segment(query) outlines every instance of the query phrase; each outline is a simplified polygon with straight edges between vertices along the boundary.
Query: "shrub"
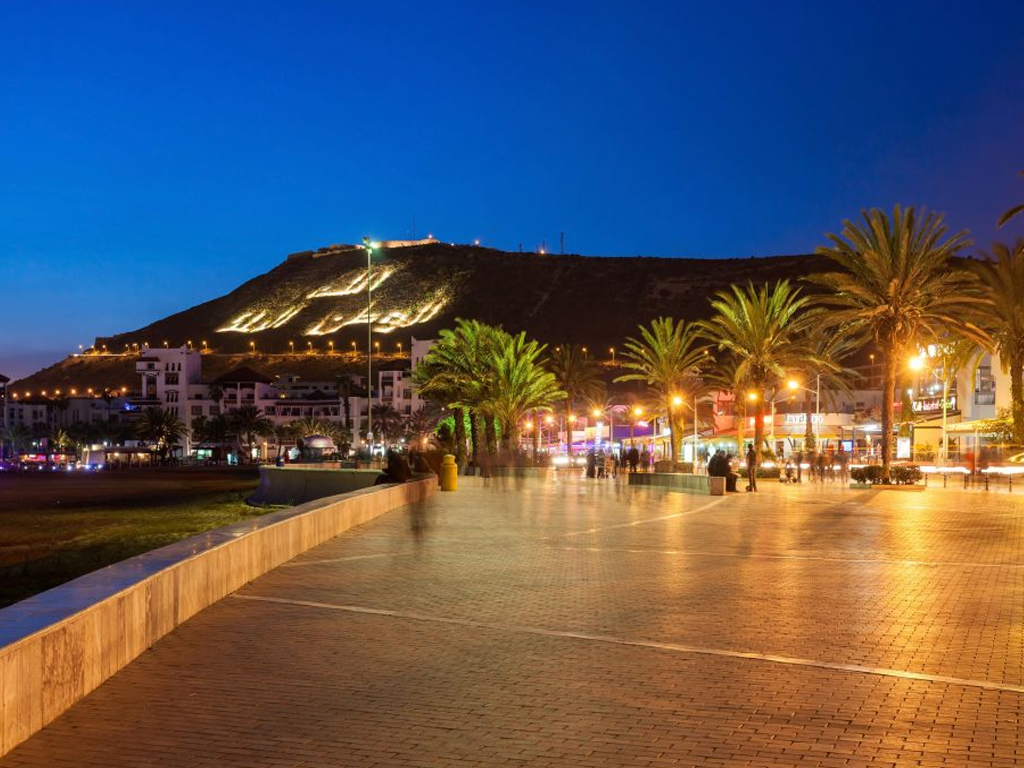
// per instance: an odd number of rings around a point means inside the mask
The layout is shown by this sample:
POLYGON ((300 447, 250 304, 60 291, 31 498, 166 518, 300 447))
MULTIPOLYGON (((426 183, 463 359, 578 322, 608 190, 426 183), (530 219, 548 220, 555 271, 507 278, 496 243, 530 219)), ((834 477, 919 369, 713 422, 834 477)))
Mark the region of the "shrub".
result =
MULTIPOLYGON (((922 478, 922 474, 918 465, 891 465, 890 470, 890 483, 895 484, 902 484, 907 485, 919 482, 922 478)), ((878 484, 882 482, 882 468, 879 464, 851 469, 850 475, 853 481, 862 484, 878 484)))
POLYGON ((910 464, 905 465, 895 465, 890 468, 890 480, 895 484, 910 485, 918 482, 922 479, 922 474, 919 466, 910 464))
POLYGON ((757 478, 774 479, 778 479, 780 476, 780 468, 777 466, 769 468, 758 467, 756 474, 757 478))
POLYGON ((882 474, 882 467, 879 465, 868 465, 868 466, 853 468, 850 473, 852 481, 862 484, 873 484, 881 482, 882 474))

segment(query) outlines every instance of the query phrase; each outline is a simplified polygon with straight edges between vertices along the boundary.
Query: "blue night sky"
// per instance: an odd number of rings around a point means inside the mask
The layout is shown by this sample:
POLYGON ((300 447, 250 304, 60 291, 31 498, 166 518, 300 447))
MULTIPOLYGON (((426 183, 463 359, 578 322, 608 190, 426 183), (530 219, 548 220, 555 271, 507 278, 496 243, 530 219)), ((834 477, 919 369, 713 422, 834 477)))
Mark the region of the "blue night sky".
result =
POLYGON ((100 334, 127 330, 226 292, 298 250, 362 238, 408 236, 415 213, 418 233, 509 249, 555 246, 563 230, 568 251, 592 254, 720 256, 809 252, 859 208, 904 202, 936 208, 988 249, 998 214, 1024 197, 1024 33, 1024 9, 1019 2, 735 2, 729 3, 483 2, 51 2, 37 0, 0 5, 0 257, 5 321, 0 339, 0 371, 22 375, 100 334))

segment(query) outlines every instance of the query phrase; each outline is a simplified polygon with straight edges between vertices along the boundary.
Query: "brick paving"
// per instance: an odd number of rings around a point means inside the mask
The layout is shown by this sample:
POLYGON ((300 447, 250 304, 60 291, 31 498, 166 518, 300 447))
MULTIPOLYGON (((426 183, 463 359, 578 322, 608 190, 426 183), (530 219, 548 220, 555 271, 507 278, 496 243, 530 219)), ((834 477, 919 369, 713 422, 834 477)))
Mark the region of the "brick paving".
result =
POLYGON ((509 482, 486 487, 479 481, 358 528, 269 573, 182 626, 35 737, 0 760, 0 768, 28 766, 346 766, 823 766, 1012 766, 1024 763, 1024 496, 933 489, 921 494, 766 484, 762 493, 717 499, 599 481, 509 482))

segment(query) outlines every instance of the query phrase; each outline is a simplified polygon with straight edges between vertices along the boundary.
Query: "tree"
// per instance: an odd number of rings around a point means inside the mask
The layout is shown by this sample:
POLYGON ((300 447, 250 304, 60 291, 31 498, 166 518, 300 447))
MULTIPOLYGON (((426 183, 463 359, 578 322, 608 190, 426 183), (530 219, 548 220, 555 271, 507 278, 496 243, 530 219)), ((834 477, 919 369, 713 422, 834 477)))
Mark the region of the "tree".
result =
POLYGON ((801 384, 804 396, 805 432, 804 445, 807 450, 817 449, 814 426, 813 410, 823 396, 829 405, 835 406, 835 393, 850 393, 850 382, 857 377, 857 372, 846 366, 846 362, 861 349, 864 340, 830 324, 816 324, 807 329, 806 345, 809 353, 800 367, 804 380, 801 384))
POLYGON ((554 376, 558 389, 566 393, 564 407, 566 428, 568 432, 568 455, 572 455, 571 423, 575 404, 579 401, 600 399, 605 388, 600 367, 597 362, 589 358, 579 345, 566 344, 558 347, 551 353, 548 363, 548 368, 554 376))
MULTIPOLYGON (((466 462, 466 439, 465 424, 468 413, 472 438, 472 449, 474 459, 480 443, 477 436, 477 416, 493 371, 493 350, 504 331, 473 320, 456 319, 456 328, 441 330, 438 340, 417 367, 414 376, 414 382, 423 398, 453 411, 457 462, 463 467, 466 462)), ((493 420, 486 429, 493 432, 493 420)))
POLYGON ((342 374, 337 377, 336 382, 336 386, 338 397, 342 404, 344 416, 344 424, 345 428, 351 431, 352 427, 351 410, 351 399, 356 390, 356 385, 354 379, 349 374, 342 374))
POLYGON ((897 205, 890 216, 877 208, 862 212, 861 222, 844 221, 841 234, 828 234, 831 246, 818 247, 817 252, 831 259, 838 270, 814 276, 813 281, 833 291, 824 301, 833 307, 832 317, 853 333, 864 331, 872 337, 882 353, 884 376, 882 411, 882 479, 888 483, 892 451, 893 403, 897 373, 909 350, 950 332, 982 342, 985 334, 973 320, 988 302, 979 296, 977 281, 968 271, 951 267, 950 260, 970 244, 964 232, 949 236, 942 216, 932 213, 917 214, 913 207, 903 208, 897 205))
POLYGON ((694 384, 706 359, 706 346, 700 343, 697 326, 663 317, 652 321, 649 327, 639 326, 640 339, 630 338, 625 342, 621 366, 632 372, 616 377, 615 382, 643 380, 653 392, 668 419, 670 430, 671 458, 673 462, 679 461, 681 442, 685 426, 683 396, 694 390, 694 384))
POLYGON ((27 449, 31 442, 32 436, 30 430, 23 425, 18 423, 12 423, 0 430, 0 435, 2 435, 2 441, 10 445, 12 454, 16 458, 18 454, 27 449))
POLYGON ((404 421, 402 416, 391 404, 384 403, 373 406, 373 421, 382 438, 382 442, 394 444, 401 436, 404 428, 404 421))
POLYGON ((434 433, 437 428, 442 415, 438 408, 430 403, 424 403, 406 419, 405 427, 411 441, 420 445, 425 445, 434 433))
POLYGON ((272 435, 274 427, 273 423, 267 418, 262 410, 253 405, 244 405, 230 412, 229 419, 232 434, 247 447, 247 461, 251 462, 253 450, 257 437, 272 435))
POLYGON ((1024 445, 1024 240, 1018 239, 1014 246, 1010 247, 1003 244, 996 244, 993 248, 994 259, 971 262, 971 267, 978 276, 982 286, 982 294, 991 304, 982 324, 990 336, 994 349, 999 353, 1001 366, 1010 376, 1011 404, 1010 410, 1013 426, 1013 439, 1016 445, 1024 445))
POLYGON ((50 442, 58 451, 63 452, 73 444, 73 440, 68 431, 62 428, 56 428, 51 435, 50 442))
POLYGON ((764 435, 765 394, 783 379, 788 369, 800 368, 811 354, 806 344, 807 331, 819 320, 818 313, 810 308, 810 299, 783 279, 770 287, 766 284, 757 289, 751 282, 745 288, 733 285, 730 290, 717 293, 711 304, 716 314, 710 319, 699 323, 703 335, 723 350, 730 352, 736 360, 735 380, 749 385, 752 389, 749 399, 756 403, 755 434, 755 452, 760 460, 764 435))
POLYGON ((565 397, 566 393, 559 388, 556 376, 542 366, 540 358, 546 347, 533 340, 527 340, 524 331, 516 335, 501 337, 499 346, 492 352, 492 373, 481 409, 488 417, 497 421, 501 431, 501 440, 506 450, 511 451, 518 443, 521 420, 531 411, 550 411, 554 402, 565 397))
MULTIPOLYGON (((1014 206, 1001 215, 997 222, 997 228, 1001 228, 1010 221, 1022 212, 1024 212, 1024 204, 1021 204, 1014 206)), ((1020 171, 1020 175, 1024 176, 1024 171, 1020 171)))
POLYGON ((142 413, 136 425, 136 432, 140 438, 154 444, 161 459, 166 459, 171 447, 179 440, 188 435, 188 430, 183 422, 174 410, 155 407, 148 407, 142 413))

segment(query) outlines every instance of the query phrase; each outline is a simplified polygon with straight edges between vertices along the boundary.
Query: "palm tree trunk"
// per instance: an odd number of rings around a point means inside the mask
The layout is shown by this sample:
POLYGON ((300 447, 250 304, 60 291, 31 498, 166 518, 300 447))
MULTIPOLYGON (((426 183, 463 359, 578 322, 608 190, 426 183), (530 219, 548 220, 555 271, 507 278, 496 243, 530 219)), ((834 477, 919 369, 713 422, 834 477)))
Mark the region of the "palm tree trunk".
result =
POLYGON ((541 429, 538 411, 534 410, 533 413, 533 460, 535 464, 538 462, 540 449, 540 429, 541 429))
POLYGON ((677 412, 679 409, 673 407, 672 398, 667 396, 665 402, 667 417, 670 433, 669 437, 670 447, 670 456, 673 466, 679 461, 678 457, 680 452, 679 445, 683 431, 680 425, 681 417, 677 412))
POLYGON ((478 466, 478 458, 479 436, 480 432, 479 425, 479 415, 475 410, 470 412, 469 418, 470 428, 470 460, 474 466, 478 466))
POLYGON ((744 423, 746 416, 746 411, 745 404, 739 399, 739 391, 734 394, 734 410, 736 427, 737 443, 737 453, 742 452, 744 429, 744 423))
POLYGON ((881 451, 882 463, 882 478, 884 483, 888 484, 892 450, 892 432, 894 413, 894 395, 896 387, 897 367, 897 361, 901 358, 890 345, 890 350, 885 359, 881 425, 882 439, 881 451))
POLYGON ((484 420, 486 448, 489 455, 494 456, 497 452, 497 432, 494 417, 488 416, 484 420))
POLYGON ((572 399, 567 397, 565 408, 565 423, 566 431, 567 453, 570 458, 573 456, 572 433, 572 425, 571 421, 572 409, 572 399))
POLYGON ((762 445, 764 438, 764 392, 762 388, 758 393, 758 397, 755 418, 754 440, 755 444, 755 452, 757 459, 757 463, 761 464, 762 449, 762 445))
POLYGON ((465 467, 467 459, 466 444, 465 409, 457 408, 453 412, 454 422, 455 456, 457 465, 461 468, 465 467))
POLYGON ((1014 442, 1016 446, 1024 446, 1024 361, 1014 355, 1010 360, 1011 408, 1014 442))
POLYGON ((808 451, 816 449, 814 431, 812 401, 811 393, 808 390, 805 394, 804 406, 805 420, 805 429, 804 450, 808 451))

